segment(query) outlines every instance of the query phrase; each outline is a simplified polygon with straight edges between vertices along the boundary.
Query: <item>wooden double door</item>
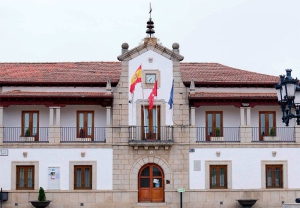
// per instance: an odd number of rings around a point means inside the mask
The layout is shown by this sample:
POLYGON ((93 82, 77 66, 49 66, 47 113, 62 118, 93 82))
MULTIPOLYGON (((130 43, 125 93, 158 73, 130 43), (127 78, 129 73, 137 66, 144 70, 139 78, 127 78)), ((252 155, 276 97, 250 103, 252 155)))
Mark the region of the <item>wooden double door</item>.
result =
POLYGON ((153 106, 153 108, 149 110, 149 106, 142 106, 141 110, 143 111, 141 112, 142 118, 142 138, 145 140, 160 140, 160 106, 153 106))
POLYGON ((152 164, 147 164, 142 167, 139 172, 138 177, 138 194, 139 202, 163 202, 164 200, 164 175, 163 171, 158 165, 154 164, 150 163, 152 164))

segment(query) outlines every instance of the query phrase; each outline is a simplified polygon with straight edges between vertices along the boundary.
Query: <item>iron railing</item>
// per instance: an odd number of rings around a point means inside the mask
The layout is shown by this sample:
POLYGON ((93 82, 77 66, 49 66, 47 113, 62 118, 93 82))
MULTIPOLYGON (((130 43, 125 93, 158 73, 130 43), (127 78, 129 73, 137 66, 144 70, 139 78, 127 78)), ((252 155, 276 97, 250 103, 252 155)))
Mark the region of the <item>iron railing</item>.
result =
POLYGON ((216 130, 208 127, 196 127, 196 142, 240 142, 240 128, 238 127, 222 127, 216 130))
MULTIPOLYGON (((129 142, 174 142, 174 126, 155 126, 151 127, 147 126, 128 126, 130 127, 123 127, 129 130, 129 142)), ((80 129, 76 127, 56 127, 60 129, 60 139, 61 143, 92 142, 106 142, 106 129, 115 127, 99 127, 80 129)), ((49 128, 56 128, 54 127, 47 127, 31 128, 30 134, 27 134, 25 129, 20 127, 3 127, 3 143, 20 143, 49 142, 49 128)), ((215 130, 204 127, 196 127, 196 142, 241 142, 240 127, 225 127, 215 130)), ((248 127, 252 129, 248 131, 251 134, 252 142, 295 142, 295 127, 277 127, 272 130, 270 128, 266 133, 265 128, 257 127, 248 127)))
POLYGON ((252 142, 295 142, 295 127, 282 127, 268 128, 270 129, 259 127, 252 127, 252 142))
POLYGON ((151 126, 153 127, 145 126, 130 126, 129 129, 129 142, 172 142, 174 141, 173 132, 173 126, 151 126))
POLYGON ((72 127, 61 127, 61 143, 88 142, 106 142, 106 127, 83 128, 72 127))
POLYGON ((26 129, 19 127, 3 127, 3 142, 6 143, 26 143, 43 142, 47 142, 49 141, 48 134, 48 127, 42 127, 34 128, 34 127, 30 129, 32 131, 29 131, 26 129))

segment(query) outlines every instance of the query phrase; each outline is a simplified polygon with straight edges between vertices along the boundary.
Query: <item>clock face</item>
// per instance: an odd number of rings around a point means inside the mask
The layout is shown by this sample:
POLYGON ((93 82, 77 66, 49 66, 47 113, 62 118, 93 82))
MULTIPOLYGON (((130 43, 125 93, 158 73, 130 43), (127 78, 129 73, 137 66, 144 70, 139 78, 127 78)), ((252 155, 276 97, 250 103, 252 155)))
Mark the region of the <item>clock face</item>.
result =
POLYGON ((146 83, 155 83, 156 77, 156 75, 154 74, 146 74, 146 83))

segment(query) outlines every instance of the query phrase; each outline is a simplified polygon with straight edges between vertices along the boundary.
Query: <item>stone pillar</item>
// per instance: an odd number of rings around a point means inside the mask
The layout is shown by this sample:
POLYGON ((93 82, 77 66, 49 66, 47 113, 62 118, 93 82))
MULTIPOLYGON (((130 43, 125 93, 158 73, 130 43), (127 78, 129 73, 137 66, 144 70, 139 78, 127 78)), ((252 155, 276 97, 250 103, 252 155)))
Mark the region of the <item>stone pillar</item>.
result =
POLYGON ((244 112, 245 108, 241 107, 240 108, 240 126, 244 126, 245 124, 245 123, 244 120, 245 122, 244 116, 244 112))
POLYGON ((241 107, 240 110, 240 118, 241 122, 240 129, 240 142, 243 143, 251 143, 252 139, 252 134, 251 119, 251 112, 249 107, 245 108, 246 107, 241 107), (246 111, 246 124, 245 121, 245 109, 246 111))
POLYGON ((60 130, 60 107, 49 107, 49 128, 48 130, 49 134, 48 134, 49 136, 48 141, 49 139, 49 143, 60 143, 60 135, 61 137, 60 130), (54 124, 54 112, 56 118, 54 124))
POLYGON ((300 143, 300 126, 297 126, 296 124, 295 129, 295 141, 296 143, 300 143))
POLYGON ((53 126, 54 124, 53 119, 54 121, 53 117, 54 119, 54 111, 53 107, 49 107, 49 126, 53 126))
POLYGON ((4 131, 3 122, 3 106, 0 106, 0 145, 3 144, 4 136, 4 134, 3 129, 4 131))
POLYGON ((249 126, 251 126, 251 108, 249 107, 246 108, 247 112, 247 118, 246 116, 247 120, 245 121, 247 121, 246 125, 249 126))
POLYGON ((191 107, 190 109, 191 113, 190 111, 191 119, 190 117, 191 121, 191 126, 195 126, 195 107, 191 107))
POLYGON ((106 109, 106 126, 111 126, 111 106, 107 106, 106 109))
POLYGON ((55 111, 56 119, 55 125, 59 127, 60 127, 60 107, 56 107, 56 113, 55 111))

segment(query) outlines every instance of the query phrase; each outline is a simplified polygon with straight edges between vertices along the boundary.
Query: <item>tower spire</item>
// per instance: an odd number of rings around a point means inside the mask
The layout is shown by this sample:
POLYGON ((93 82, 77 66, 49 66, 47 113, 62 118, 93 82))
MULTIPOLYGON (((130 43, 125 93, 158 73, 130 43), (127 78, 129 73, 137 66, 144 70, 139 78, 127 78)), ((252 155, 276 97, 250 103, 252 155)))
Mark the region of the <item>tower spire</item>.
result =
POLYGON ((148 33, 151 39, 152 34, 156 33, 155 32, 153 28, 154 28, 154 22, 152 20, 151 15, 152 11, 151 2, 150 5, 150 12, 149 10, 150 17, 148 22, 147 20, 147 27, 148 29, 146 31, 147 35, 148 33))

